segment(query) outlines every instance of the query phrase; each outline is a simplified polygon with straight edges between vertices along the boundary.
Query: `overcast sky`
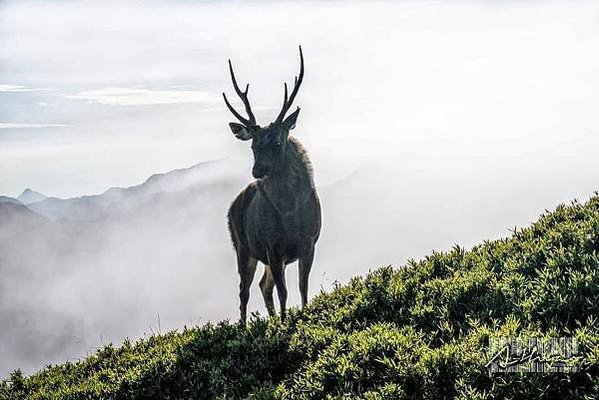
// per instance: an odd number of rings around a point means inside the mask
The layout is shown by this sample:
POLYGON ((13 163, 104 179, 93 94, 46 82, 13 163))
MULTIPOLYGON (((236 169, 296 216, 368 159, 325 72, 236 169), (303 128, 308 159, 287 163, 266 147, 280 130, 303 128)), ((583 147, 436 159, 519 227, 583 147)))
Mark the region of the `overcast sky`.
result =
POLYGON ((221 102, 220 92, 225 90, 233 97, 225 60, 232 58, 240 81, 251 83, 251 98, 261 123, 269 123, 281 102, 283 80, 291 81, 298 68, 297 44, 303 44, 307 70, 305 83, 296 101, 303 109, 295 132, 311 151, 320 185, 328 184, 363 166, 382 160, 405 171, 418 170, 423 163, 429 172, 454 170, 458 175, 509 168, 520 174, 547 167, 547 174, 575 171, 578 176, 597 164, 594 155, 599 143, 599 5, 595 3, 481 2, 424 3, 288 2, 49 2, 0 2, 0 194, 17 196, 26 186, 54 196, 70 196, 100 192, 110 187, 137 184, 151 174, 225 156, 250 157, 246 144, 235 141, 226 125, 231 119, 221 102))

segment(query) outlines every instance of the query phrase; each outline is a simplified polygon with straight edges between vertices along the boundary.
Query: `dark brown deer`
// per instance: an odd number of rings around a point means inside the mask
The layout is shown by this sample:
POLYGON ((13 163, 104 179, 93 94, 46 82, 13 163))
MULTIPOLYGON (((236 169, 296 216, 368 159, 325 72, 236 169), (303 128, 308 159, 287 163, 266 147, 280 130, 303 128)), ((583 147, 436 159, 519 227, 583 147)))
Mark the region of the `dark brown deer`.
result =
POLYGON ((295 127, 300 109, 285 117, 297 94, 304 78, 304 61, 300 45, 300 72, 290 96, 285 85, 283 106, 275 121, 266 127, 258 126, 248 98, 249 83, 242 92, 237 83, 230 60, 229 69, 234 88, 246 108, 247 118, 239 114, 231 105, 223 92, 224 102, 241 124, 232 121, 229 125, 236 138, 245 141, 251 140, 254 159, 252 174, 256 180, 249 184, 234 200, 228 212, 228 224, 237 257, 238 271, 240 275, 240 309, 241 321, 245 324, 251 283, 254 277, 258 260, 266 266, 260 283, 260 287, 269 315, 275 315, 272 287, 276 286, 280 305, 281 320, 285 318, 287 291, 285 277, 285 266, 299 259, 299 285, 303 308, 307 303, 309 274, 312 266, 316 243, 319 237, 321 225, 321 214, 320 205, 313 180, 311 164, 305 150, 298 140, 288 134, 295 127))

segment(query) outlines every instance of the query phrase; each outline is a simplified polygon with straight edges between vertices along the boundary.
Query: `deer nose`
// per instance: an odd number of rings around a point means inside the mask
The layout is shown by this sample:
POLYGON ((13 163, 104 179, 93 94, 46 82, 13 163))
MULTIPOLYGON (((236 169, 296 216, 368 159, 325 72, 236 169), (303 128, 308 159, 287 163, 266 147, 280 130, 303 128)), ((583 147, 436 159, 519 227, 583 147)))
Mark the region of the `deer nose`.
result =
POLYGON ((259 179, 259 178, 263 178, 266 174, 266 168, 262 167, 264 166, 254 165, 252 172, 253 177, 259 179))

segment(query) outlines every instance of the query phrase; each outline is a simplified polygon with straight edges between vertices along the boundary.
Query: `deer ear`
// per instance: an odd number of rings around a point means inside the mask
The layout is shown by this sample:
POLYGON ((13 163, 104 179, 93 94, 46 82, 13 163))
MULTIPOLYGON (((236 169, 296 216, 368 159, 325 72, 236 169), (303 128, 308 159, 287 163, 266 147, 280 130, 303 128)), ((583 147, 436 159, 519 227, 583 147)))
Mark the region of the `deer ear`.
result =
POLYGON ((295 128, 296 123, 300 110, 298 106, 297 110, 290 115, 283 121, 283 125, 286 129, 291 130, 295 128))
POLYGON ((243 141, 246 141, 252 139, 253 137, 252 131, 244 125, 232 122, 229 125, 234 135, 239 139, 243 141))

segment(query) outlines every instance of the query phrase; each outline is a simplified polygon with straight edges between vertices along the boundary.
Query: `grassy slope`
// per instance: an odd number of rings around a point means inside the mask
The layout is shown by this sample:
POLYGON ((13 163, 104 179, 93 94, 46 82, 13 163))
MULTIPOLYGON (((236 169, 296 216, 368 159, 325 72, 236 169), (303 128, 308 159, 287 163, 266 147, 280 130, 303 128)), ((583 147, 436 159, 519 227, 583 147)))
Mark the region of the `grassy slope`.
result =
POLYGON ((599 398, 599 199, 596 195, 586 203, 559 207, 528 228, 516 231, 511 238, 485 243, 467 251, 458 247, 447 253, 435 253, 421 262, 412 262, 400 269, 385 267, 314 298, 305 312, 293 310, 284 325, 274 320, 254 319, 247 329, 228 322, 175 332, 116 347, 108 346, 82 361, 50 367, 30 377, 23 377, 18 371, 0 385, 0 398, 57 399, 112 398, 118 399, 151 398, 364 398, 368 399, 439 398, 479 399, 486 398, 599 398), (491 376, 484 366, 487 360, 485 345, 490 337, 507 335, 576 336, 581 344, 583 372, 572 374, 503 374, 491 376))

